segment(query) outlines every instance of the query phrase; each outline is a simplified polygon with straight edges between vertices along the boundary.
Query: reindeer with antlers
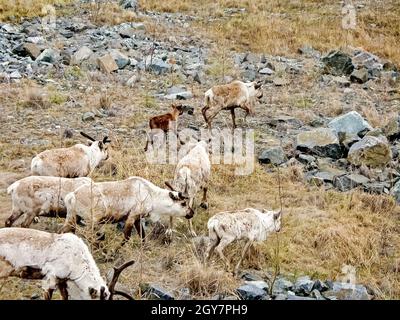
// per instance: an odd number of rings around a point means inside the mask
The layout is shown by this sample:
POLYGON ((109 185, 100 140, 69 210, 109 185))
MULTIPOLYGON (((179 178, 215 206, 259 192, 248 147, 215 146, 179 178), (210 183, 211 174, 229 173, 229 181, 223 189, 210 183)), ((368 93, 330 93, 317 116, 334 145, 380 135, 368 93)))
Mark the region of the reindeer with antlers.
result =
POLYGON ((89 146, 82 144, 75 144, 74 146, 67 148, 60 148, 43 151, 32 159, 31 166, 31 171, 32 175, 43 176, 54 176, 71 178, 88 176, 101 162, 107 160, 109 156, 107 144, 112 141, 107 136, 100 140, 96 140, 90 136, 83 132, 80 134, 93 142, 89 146))
POLYGON ((130 295, 124 292, 115 290, 115 286, 122 271, 134 263, 134 261, 130 261, 119 267, 115 267, 111 279, 107 285, 105 281, 101 276, 98 268, 86 244, 78 237, 73 234, 54 234, 33 229, 11 228, 0 229, 0 278, 6 278, 11 276, 33 280, 42 280, 42 286, 45 290, 44 299, 51 300, 54 290, 59 289, 62 299, 66 300, 70 299, 89 300, 99 299, 104 300, 112 300, 114 295, 118 294, 128 299, 133 299, 130 295))

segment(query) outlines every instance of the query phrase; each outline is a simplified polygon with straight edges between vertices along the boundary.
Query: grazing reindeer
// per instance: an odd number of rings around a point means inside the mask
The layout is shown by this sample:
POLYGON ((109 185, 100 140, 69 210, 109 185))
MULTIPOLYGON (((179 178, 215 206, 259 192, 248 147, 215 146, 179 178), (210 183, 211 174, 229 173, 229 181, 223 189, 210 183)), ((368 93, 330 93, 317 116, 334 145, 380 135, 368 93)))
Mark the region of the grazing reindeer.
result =
MULTIPOLYGON (((208 145, 206 141, 199 141, 190 150, 178 163, 176 167, 173 183, 165 182, 167 186, 172 190, 182 192, 188 195, 189 199, 189 207, 194 208, 194 200, 196 195, 199 190, 203 189, 203 195, 202 202, 200 206, 204 208, 208 208, 207 197, 207 185, 211 172, 211 164, 208 152, 208 145)), ((189 230, 192 236, 197 236, 193 229, 192 221, 188 219, 189 225, 189 230)), ((173 218, 171 215, 170 220, 170 225, 168 230, 168 234, 172 234, 173 218)))
POLYGON ((101 162, 109 158, 107 143, 111 142, 108 137, 104 137, 102 141, 98 141, 81 131, 81 135, 82 135, 92 141, 91 145, 87 146, 83 144, 77 144, 68 148, 62 148, 47 150, 42 152, 33 158, 31 164, 31 171, 32 175, 43 176, 53 176, 71 178, 88 176, 101 162))
POLYGON ((118 294, 130 299, 134 299, 127 294, 113 289, 122 270, 134 263, 134 261, 130 261, 118 268, 114 268, 113 276, 108 286, 101 276, 98 268, 86 244, 78 237, 70 233, 60 235, 32 229, 14 228, 2 228, 0 232, 0 278, 15 277, 34 280, 42 280, 42 286, 45 291, 44 299, 51 300, 54 290, 59 289, 63 300, 73 299, 88 300, 94 299, 111 300, 114 294, 118 294))
POLYGON ((236 80, 229 84, 212 86, 213 87, 205 92, 205 105, 202 109, 202 113, 209 130, 211 127, 211 122, 221 110, 230 110, 233 124, 233 128, 236 128, 235 115, 235 108, 240 108, 246 111, 245 120, 248 114, 254 114, 253 107, 255 98, 260 99, 262 98, 263 94, 261 90, 261 83, 257 82, 244 83, 244 82, 236 80))
POLYGON ((44 176, 31 176, 18 180, 8 187, 7 192, 12 196, 12 213, 5 223, 5 227, 11 227, 16 220, 22 215, 27 215, 21 225, 23 227, 29 227, 36 216, 66 216, 66 210, 64 200, 66 194, 73 191, 82 185, 92 183, 91 179, 87 177, 75 178, 68 178, 44 176))
POLYGON ((239 260, 233 272, 237 274, 238 270, 247 251, 252 243, 256 241, 258 242, 266 240, 269 234, 273 232, 279 232, 281 227, 281 211, 271 211, 259 210, 251 208, 242 210, 222 212, 217 214, 210 218, 207 225, 211 242, 207 253, 206 260, 208 262, 215 249, 224 262, 228 270, 230 270, 230 264, 228 259, 224 256, 223 251, 225 247, 234 241, 242 239, 247 240, 242 252, 239 260))
POLYGON ((185 217, 189 220, 193 215, 193 210, 188 205, 187 196, 180 192, 172 192, 166 189, 160 188, 149 181, 140 177, 130 177, 126 180, 95 183, 91 185, 84 185, 65 196, 65 204, 67 208, 67 217, 61 232, 69 232, 75 230, 75 224, 78 217, 82 218, 87 222, 92 222, 96 225, 106 222, 116 222, 125 221, 124 232, 124 243, 130 238, 133 227, 134 227, 143 240, 145 235, 141 227, 140 218, 149 216, 153 220, 157 220, 162 216, 174 216, 185 217))
MULTIPOLYGON (((178 104, 172 104, 171 108, 172 108, 171 112, 164 114, 152 117, 149 121, 149 126, 151 130, 159 129, 166 133, 171 130, 175 133, 177 132, 178 121, 178 117, 186 111, 190 114, 193 114, 193 108, 191 107, 178 104)), ((146 145, 144 151, 147 151, 149 142, 153 143, 152 134, 150 132, 150 137, 147 138, 146 145)))

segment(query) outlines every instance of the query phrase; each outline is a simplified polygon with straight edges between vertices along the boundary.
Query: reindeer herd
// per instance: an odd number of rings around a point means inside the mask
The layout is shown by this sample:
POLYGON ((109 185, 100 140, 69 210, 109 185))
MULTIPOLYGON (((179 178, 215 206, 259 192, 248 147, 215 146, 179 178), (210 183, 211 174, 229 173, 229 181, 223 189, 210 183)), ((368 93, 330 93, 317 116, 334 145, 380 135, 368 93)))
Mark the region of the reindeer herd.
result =
MULTIPOLYGON (((109 284, 104 280, 86 244, 75 234, 76 224, 90 225, 96 228, 103 223, 124 222, 122 245, 129 239, 134 227, 144 242, 145 235, 141 222, 142 217, 155 221, 167 217, 170 222, 166 234, 172 236, 173 218, 184 217, 188 220, 190 235, 195 236, 191 220, 198 208, 194 205, 197 192, 203 191, 200 207, 208 208, 207 196, 208 184, 211 173, 211 163, 209 157, 209 141, 197 141, 187 146, 187 153, 177 163, 173 180, 165 182, 167 188, 162 188, 141 177, 132 176, 124 180, 103 182, 95 182, 88 177, 99 164, 109 158, 108 144, 112 141, 106 137, 99 141, 82 132, 84 137, 90 140, 89 145, 77 144, 71 147, 47 150, 34 157, 31 163, 31 176, 18 180, 6 189, 12 200, 12 213, 5 223, 5 228, 0 229, 0 279, 12 276, 27 279, 41 279, 46 299, 51 299, 54 290, 59 289, 62 299, 111 299, 116 293, 131 299, 130 295, 114 290, 120 272, 135 262, 130 261, 115 269, 109 284), (28 228, 38 216, 51 216, 65 217, 65 221, 58 233, 50 233, 28 228), (21 228, 12 226, 22 216, 21 228)), ((215 250, 230 271, 230 263, 223 253, 224 248, 235 240, 243 239, 247 241, 234 271, 236 274, 248 249, 253 242, 265 240, 270 233, 279 231, 281 224, 281 212, 249 208, 241 210, 216 213, 209 219, 208 224, 210 243, 206 251, 205 262, 209 261, 215 250)), ((205 105, 201 111, 207 126, 211 129, 211 122, 220 111, 227 110, 231 112, 233 124, 235 128, 235 108, 243 108, 247 114, 252 114, 255 101, 262 97, 261 84, 255 82, 247 83, 236 81, 226 85, 214 86, 205 93, 205 105)), ((151 118, 149 124, 151 129, 178 130, 172 125, 184 111, 193 114, 193 108, 173 103, 172 112, 151 118)), ((146 142, 146 151, 151 139, 146 142)))

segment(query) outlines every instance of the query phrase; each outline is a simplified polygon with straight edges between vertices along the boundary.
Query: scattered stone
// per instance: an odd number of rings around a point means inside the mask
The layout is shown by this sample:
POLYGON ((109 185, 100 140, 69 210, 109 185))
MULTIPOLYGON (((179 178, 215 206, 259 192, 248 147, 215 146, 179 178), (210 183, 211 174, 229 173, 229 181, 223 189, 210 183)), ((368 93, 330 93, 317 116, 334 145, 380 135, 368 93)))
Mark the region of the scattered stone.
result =
POLYGON ((331 299, 331 297, 334 297, 338 300, 370 300, 370 297, 365 286, 357 284, 334 282, 333 284, 333 288, 321 294, 326 298, 331 299))
POLYGON ((316 291, 322 292, 328 290, 330 287, 324 282, 320 280, 316 280, 314 283, 313 290, 318 290, 316 291))
POLYGON ((350 87, 350 81, 346 78, 342 76, 334 76, 332 79, 332 80, 338 87, 345 88, 350 87))
POLYGON ((367 82, 368 80, 368 71, 366 68, 362 68, 360 69, 354 70, 350 76, 350 80, 353 82, 356 82, 361 84, 367 82))
POLYGON ((315 298, 305 297, 303 296, 289 295, 287 296, 287 300, 316 300, 315 298))
POLYGON ((376 136, 366 136, 361 140, 352 145, 349 151, 347 159, 349 160, 349 162, 355 165, 364 165, 372 167, 379 167, 383 166, 387 164, 391 161, 392 157, 392 152, 386 137, 382 136, 374 137, 376 136))
POLYGON ((324 71, 327 73, 331 74, 336 76, 349 75, 353 72, 354 68, 351 57, 347 54, 343 52, 339 51, 331 51, 328 55, 322 58, 322 61, 325 65, 324 71))
POLYGON ((251 273, 246 272, 240 277, 246 281, 260 281, 263 279, 259 276, 251 273))
POLYGON ((289 290, 293 288, 293 283, 286 279, 286 278, 281 277, 277 279, 276 280, 274 283, 273 290, 273 294, 275 295, 279 294, 283 294, 287 292, 289 290))
POLYGON ((91 49, 86 46, 84 46, 75 52, 71 60, 71 64, 79 64, 83 61, 89 59, 93 52, 91 49))
POLYGON ((274 74, 274 70, 271 69, 267 67, 265 68, 263 68, 258 71, 261 74, 266 75, 270 75, 274 74))
POLYGON ((248 285, 255 286, 260 289, 265 291, 268 292, 269 288, 269 286, 267 282, 261 280, 257 280, 257 281, 252 280, 250 281, 245 281, 245 284, 248 285))
POLYGON ((370 181, 368 178, 362 175, 358 174, 350 174, 341 176, 335 178, 333 182, 333 183, 336 188, 343 192, 348 191, 359 186, 366 184, 370 181))
POLYGON ((120 0, 119 5, 124 9, 130 9, 134 11, 137 11, 139 7, 138 1, 136 0, 120 0))
POLYGON ((150 300, 174 300, 174 296, 167 290, 160 286, 156 284, 147 284, 149 285, 145 285, 142 291, 143 291, 145 297, 150 300))
POLYGON ((190 99, 194 96, 193 95, 191 91, 187 91, 185 88, 177 86, 173 86, 167 90, 167 95, 164 96, 165 99, 170 100, 177 100, 175 99, 181 100, 185 100, 190 99))
POLYGON ((328 127, 335 130, 338 134, 341 132, 348 134, 358 134, 365 130, 373 130, 372 126, 366 121, 362 117, 359 113, 355 111, 351 111, 332 120, 328 123, 328 127))
POLYGON ((253 285, 246 284, 241 286, 236 290, 242 300, 264 300, 266 299, 268 295, 267 295, 266 291, 265 291, 254 285, 253 285))
POLYGON ((73 130, 69 128, 66 128, 63 133, 63 138, 72 138, 73 136, 73 130))
POLYGON ((108 54, 98 58, 98 65, 101 71, 106 73, 110 73, 114 71, 118 70, 118 66, 115 61, 113 57, 109 54, 108 54))
POLYGON ((393 187, 390 192, 392 196, 394 196, 395 199, 398 204, 400 204, 400 180, 396 182, 396 183, 393 187))
POLYGON ((298 278, 295 283, 293 289, 296 294, 304 295, 308 295, 310 294, 312 290, 314 285, 314 281, 311 280, 309 276, 304 276, 299 278, 298 278))
POLYGON ((28 56, 32 58, 34 60, 40 55, 41 51, 39 47, 36 44, 32 43, 25 43, 19 45, 13 49, 13 53, 17 54, 17 55, 25 57, 28 56))
POLYGON ((283 150, 280 146, 276 146, 278 147, 273 147, 266 149, 263 150, 259 156, 258 159, 260 163, 267 164, 279 165, 287 161, 287 158, 283 150))
POLYGON ((320 128, 310 131, 301 132, 301 133, 297 135, 296 140, 296 148, 303 152, 310 152, 318 156, 324 157, 328 157, 332 158, 337 159, 341 158, 343 153, 337 136, 332 129, 325 128, 320 128))
POLYGON ((58 58, 58 53, 53 49, 45 49, 36 59, 37 62, 42 61, 40 62, 45 62, 53 64, 57 62, 58 58))
POLYGON ((116 63, 119 69, 122 69, 126 67, 130 63, 130 59, 125 55, 118 50, 117 49, 113 49, 110 51, 110 55, 112 56, 116 63))
POLYGON ((82 121, 91 121, 95 120, 95 114, 92 112, 85 112, 82 117, 82 121))
POLYGON ((311 293, 310 296, 315 299, 318 300, 326 300, 318 290, 314 289, 311 293))
POLYGON ((135 74, 127 80, 126 85, 130 87, 133 87, 135 83, 139 82, 139 80, 140 80, 138 75, 136 74, 135 74))

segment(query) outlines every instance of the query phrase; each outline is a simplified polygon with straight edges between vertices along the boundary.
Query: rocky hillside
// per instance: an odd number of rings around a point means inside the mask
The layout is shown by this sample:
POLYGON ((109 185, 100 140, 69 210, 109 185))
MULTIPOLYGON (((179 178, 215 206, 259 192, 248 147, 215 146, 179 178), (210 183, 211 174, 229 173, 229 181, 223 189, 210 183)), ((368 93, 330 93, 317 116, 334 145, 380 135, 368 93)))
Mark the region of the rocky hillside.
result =
MULTIPOLYGON (((120 179, 133 175, 142 176, 160 185, 172 178, 174 165, 155 165, 146 162, 143 150, 149 117, 166 112, 173 101, 181 101, 195 108, 194 115, 184 114, 178 127, 199 130, 205 125, 200 111, 204 92, 215 84, 227 83, 235 79, 263 82, 263 99, 256 105, 255 114, 244 122, 239 110, 239 126, 255 132, 255 171, 249 176, 235 177, 233 166, 213 165, 208 210, 200 209, 193 220, 198 237, 190 240, 184 220, 178 226, 172 243, 166 244, 156 231, 143 247, 135 236, 117 257, 113 252, 122 235, 118 227, 104 226, 106 238, 101 248, 91 248, 103 272, 118 261, 133 257, 140 262, 122 280, 125 289, 142 298, 185 299, 372 299, 399 298, 400 239, 399 234, 400 173, 399 166, 400 106, 399 71, 393 54, 384 56, 355 45, 333 46, 323 50, 304 42, 296 51, 278 55, 270 49, 254 50, 250 44, 233 46, 203 26, 205 17, 186 8, 171 10, 149 7, 134 0, 92 5, 86 1, 76 1, 58 8, 55 28, 43 29, 43 17, 0 22, 0 128, 3 138, 0 144, 0 226, 9 215, 11 204, 5 189, 10 183, 29 174, 30 159, 38 152, 52 147, 67 146, 82 140, 78 132, 84 130, 94 136, 109 135, 112 141, 112 156, 92 177, 99 181, 120 179), (216 212, 247 207, 279 208, 281 197, 285 214, 281 233, 253 248, 244 262, 245 269, 238 278, 223 270, 223 264, 216 257, 211 266, 204 270, 196 255, 204 249, 199 243, 206 232, 206 220, 216 212)), ((40 284, 8 279, 0 289, 0 298, 39 298, 40 284)), ((223 6, 223 14, 209 20, 232 21, 246 14, 246 8, 223 6)), ((62 223, 62 219, 43 218, 34 228, 56 231, 62 223)), ((232 126, 229 112, 218 115, 213 125, 220 129, 232 126)), ((227 251, 234 261, 241 245, 235 245, 227 251)), ((93 235, 81 230, 83 236, 90 242, 93 235)))

